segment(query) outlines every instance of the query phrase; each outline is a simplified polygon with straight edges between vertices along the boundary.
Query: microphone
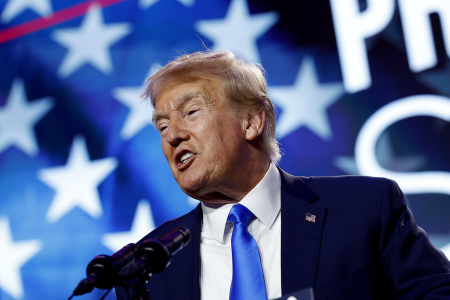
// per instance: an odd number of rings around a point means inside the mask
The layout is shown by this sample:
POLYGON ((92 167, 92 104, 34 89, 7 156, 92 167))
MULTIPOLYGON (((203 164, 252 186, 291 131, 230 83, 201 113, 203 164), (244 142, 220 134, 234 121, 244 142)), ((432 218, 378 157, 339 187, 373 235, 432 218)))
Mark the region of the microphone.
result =
POLYGON ((165 236, 160 240, 154 239, 147 239, 141 244, 139 246, 136 252, 136 258, 140 258, 136 262, 132 263, 121 275, 125 280, 129 280, 142 274, 157 273, 161 272, 170 264, 172 256, 187 245, 191 238, 191 233, 186 227, 178 227, 165 236))
POLYGON ((87 277, 80 282, 74 291, 72 295, 82 295, 91 292, 96 286, 101 289, 109 289, 114 286, 118 279, 119 273, 135 261, 135 252, 138 246, 134 243, 130 243, 111 256, 105 255, 97 255, 88 265, 86 271, 87 277))
POLYGON ((190 241, 191 235, 190 231, 184 227, 178 227, 172 231, 160 240, 150 238, 137 244, 131 243, 122 248, 111 256, 105 255, 97 255, 88 265, 86 271, 87 277, 80 282, 74 291, 72 295, 82 295, 91 292, 96 287, 103 289, 109 289, 115 286, 120 280, 128 278, 131 279, 145 271, 151 271, 155 273, 163 271, 169 265, 171 257, 185 246, 190 241), (126 274, 123 278, 121 273, 124 269, 126 274), (134 267, 129 270, 129 266, 134 267), (136 258, 140 260, 135 262, 136 258))

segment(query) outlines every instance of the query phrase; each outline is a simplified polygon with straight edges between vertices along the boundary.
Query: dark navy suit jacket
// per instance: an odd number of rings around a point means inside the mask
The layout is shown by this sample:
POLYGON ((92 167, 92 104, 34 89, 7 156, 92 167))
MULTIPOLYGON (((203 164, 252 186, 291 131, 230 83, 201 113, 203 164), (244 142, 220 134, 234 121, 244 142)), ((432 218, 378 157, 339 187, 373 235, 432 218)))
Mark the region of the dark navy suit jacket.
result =
MULTIPOLYGON (((280 170, 281 178, 281 267, 282 294, 286 294, 308 287, 313 287, 316 299, 450 299, 450 263, 441 252, 431 245, 424 231, 417 226, 410 211, 406 206, 403 194, 395 182, 387 179, 356 176, 326 177, 295 177, 280 170), (305 212, 316 216, 315 223, 305 221, 305 212)), ((200 300, 199 276, 200 272, 200 245, 202 210, 200 204, 196 209, 179 218, 166 222, 146 237, 160 238, 178 226, 185 226, 191 230, 192 236, 190 243, 173 257, 172 262, 164 272, 154 275, 147 285, 153 300, 185 299, 200 300)), ((117 299, 131 299, 134 291, 116 287, 117 299)))

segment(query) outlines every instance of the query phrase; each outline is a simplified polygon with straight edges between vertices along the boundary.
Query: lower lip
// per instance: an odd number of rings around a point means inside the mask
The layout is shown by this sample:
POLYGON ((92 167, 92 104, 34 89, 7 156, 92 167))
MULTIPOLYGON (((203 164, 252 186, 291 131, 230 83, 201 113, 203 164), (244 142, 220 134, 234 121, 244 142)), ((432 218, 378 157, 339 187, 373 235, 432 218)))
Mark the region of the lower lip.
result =
POLYGON ((193 160, 195 156, 194 154, 190 156, 185 162, 186 163, 181 163, 177 164, 177 168, 178 170, 182 170, 186 168, 190 165, 193 160))

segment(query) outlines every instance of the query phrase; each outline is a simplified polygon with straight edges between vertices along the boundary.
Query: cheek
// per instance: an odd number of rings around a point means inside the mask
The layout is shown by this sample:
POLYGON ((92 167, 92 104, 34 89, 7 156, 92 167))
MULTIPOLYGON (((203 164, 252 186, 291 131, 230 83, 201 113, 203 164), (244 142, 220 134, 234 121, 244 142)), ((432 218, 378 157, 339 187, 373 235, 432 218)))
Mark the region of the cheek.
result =
POLYGON ((205 148, 209 149, 210 155, 213 156, 220 156, 222 151, 223 152, 224 152, 226 147, 228 146, 226 142, 226 138, 224 133, 221 129, 216 126, 210 126, 204 130, 202 130, 201 134, 199 137, 202 142, 203 143, 205 148))
POLYGON ((216 146, 217 142, 219 141, 218 138, 221 135, 218 131, 218 126, 210 120, 206 119, 205 121, 199 122, 190 128, 190 131, 195 142, 201 144, 205 147, 210 148, 216 146))

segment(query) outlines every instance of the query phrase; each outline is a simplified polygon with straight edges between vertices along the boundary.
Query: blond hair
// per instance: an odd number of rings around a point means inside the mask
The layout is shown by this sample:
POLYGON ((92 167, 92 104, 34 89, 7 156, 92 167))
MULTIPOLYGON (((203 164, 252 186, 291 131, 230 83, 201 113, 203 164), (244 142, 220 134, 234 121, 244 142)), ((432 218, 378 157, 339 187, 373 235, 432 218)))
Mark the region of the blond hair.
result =
POLYGON ((199 77, 218 76, 226 98, 230 101, 231 107, 238 111, 241 109, 264 110, 266 118, 261 144, 268 153, 272 161, 277 165, 281 157, 279 146, 275 136, 276 126, 276 117, 273 104, 269 97, 267 90, 267 84, 265 76, 265 71, 260 64, 246 62, 228 50, 218 51, 219 52, 204 51, 187 54, 178 57, 166 65, 148 79, 146 88, 143 94, 144 97, 149 97, 153 106, 155 105, 156 98, 160 90, 167 80, 175 76, 199 77))

